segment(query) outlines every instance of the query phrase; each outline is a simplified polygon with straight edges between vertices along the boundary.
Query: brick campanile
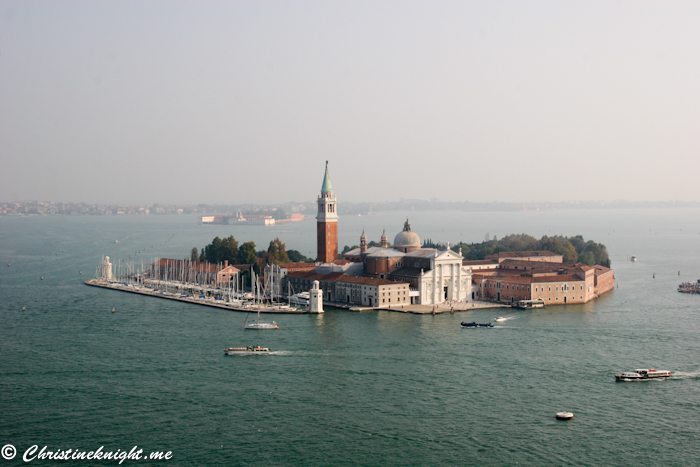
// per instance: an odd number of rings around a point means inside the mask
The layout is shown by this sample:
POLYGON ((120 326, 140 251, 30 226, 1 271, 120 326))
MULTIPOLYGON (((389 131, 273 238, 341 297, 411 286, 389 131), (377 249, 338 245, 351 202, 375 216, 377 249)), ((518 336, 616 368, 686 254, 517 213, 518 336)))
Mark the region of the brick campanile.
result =
POLYGON ((338 234, 337 225, 338 219, 336 202, 336 198, 334 197, 327 167, 328 161, 326 161, 326 170, 320 196, 318 198, 317 231, 317 261, 325 263, 338 259, 338 234))

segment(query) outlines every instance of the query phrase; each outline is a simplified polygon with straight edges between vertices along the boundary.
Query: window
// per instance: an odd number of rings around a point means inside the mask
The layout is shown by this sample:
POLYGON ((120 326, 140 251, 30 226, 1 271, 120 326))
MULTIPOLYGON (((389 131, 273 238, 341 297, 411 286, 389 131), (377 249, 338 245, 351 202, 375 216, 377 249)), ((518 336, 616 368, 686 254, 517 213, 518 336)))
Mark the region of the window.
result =
POLYGON ((551 292, 551 286, 548 286, 548 291, 551 292))

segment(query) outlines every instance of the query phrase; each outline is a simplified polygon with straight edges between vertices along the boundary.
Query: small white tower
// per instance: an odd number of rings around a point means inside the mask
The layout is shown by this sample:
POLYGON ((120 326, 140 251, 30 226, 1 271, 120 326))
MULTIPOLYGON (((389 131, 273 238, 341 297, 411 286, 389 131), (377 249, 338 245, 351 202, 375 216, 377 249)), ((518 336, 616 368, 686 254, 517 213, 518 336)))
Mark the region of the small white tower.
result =
POLYGON ((109 256, 105 256, 103 261, 101 265, 101 279, 106 280, 108 281, 112 279, 112 265, 109 261, 109 256))
POLYGON ((319 281, 313 281, 313 285, 310 291, 309 312, 312 313, 324 313, 322 296, 323 292, 319 287, 319 281))

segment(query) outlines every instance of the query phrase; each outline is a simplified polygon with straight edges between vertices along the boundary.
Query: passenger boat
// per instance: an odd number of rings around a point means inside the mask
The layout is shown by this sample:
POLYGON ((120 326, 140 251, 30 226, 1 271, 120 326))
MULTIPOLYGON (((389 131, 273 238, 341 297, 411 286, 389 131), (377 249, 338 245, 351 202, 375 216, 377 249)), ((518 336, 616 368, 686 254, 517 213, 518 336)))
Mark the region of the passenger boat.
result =
POLYGON ((266 354, 270 354, 270 349, 259 346, 255 346, 251 347, 232 347, 223 350, 226 355, 245 355, 266 354))
POLYGON ((521 309, 540 308, 544 308, 545 304, 544 299, 539 298, 541 299, 529 300, 522 300, 518 301, 517 306, 517 307, 521 309))
POLYGON ((671 377, 672 373, 669 371, 664 371, 652 369, 637 369, 633 372, 626 372, 619 374, 615 375, 616 381, 635 381, 653 379, 659 379, 671 377))
POLYGON ((469 323, 463 322, 459 324, 463 327, 493 327, 493 324, 489 323, 479 323, 473 322, 469 323))

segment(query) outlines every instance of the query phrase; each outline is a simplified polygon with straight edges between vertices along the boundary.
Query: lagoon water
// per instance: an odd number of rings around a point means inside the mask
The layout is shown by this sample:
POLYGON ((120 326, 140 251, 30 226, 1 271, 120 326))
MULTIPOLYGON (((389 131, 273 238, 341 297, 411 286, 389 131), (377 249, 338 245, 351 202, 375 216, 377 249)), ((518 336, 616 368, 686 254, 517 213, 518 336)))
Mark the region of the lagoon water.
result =
MULTIPOLYGON (((487 233, 500 237, 509 233, 580 235, 607 245, 618 284, 616 290, 586 305, 569 305, 530 311, 498 309, 429 316, 384 312, 355 313, 330 309, 323 315, 277 316, 278 331, 244 331, 245 314, 84 286, 104 253, 112 258, 146 262, 153 257, 186 257, 193 246, 200 248, 216 236, 234 235, 239 242, 254 240, 260 250, 278 235, 288 247, 311 256, 316 242, 314 220, 271 227, 198 225, 193 216, 145 216, 0 218, 0 445, 13 444, 20 454, 5 465, 23 465, 21 454, 34 444, 51 449, 112 450, 173 451, 171 465, 288 466, 564 465, 579 466, 700 466, 700 296, 677 293, 679 282, 700 279, 700 211, 696 209, 660 209, 498 213, 462 212, 392 212, 340 218, 340 246, 357 244, 362 229, 376 241, 385 227, 391 241, 408 217, 419 236, 438 242, 481 242, 487 233), (672 371, 677 375, 667 381, 615 383, 614 373, 646 367, 672 371), (273 356, 224 357, 223 347, 253 344, 271 347, 273 356), (500 314, 510 318, 492 329, 460 329, 459 321, 491 321, 500 314), (553 418, 557 411, 574 411, 575 419, 563 422, 553 418)), ((101 465, 77 460, 66 465, 101 465)), ((35 459, 36 466, 57 464, 35 459)))

